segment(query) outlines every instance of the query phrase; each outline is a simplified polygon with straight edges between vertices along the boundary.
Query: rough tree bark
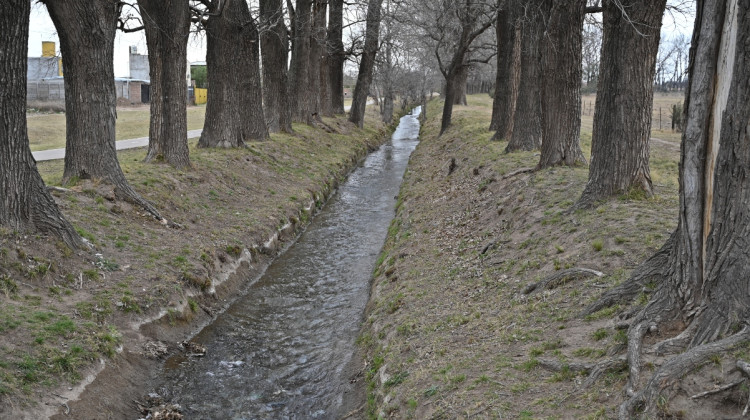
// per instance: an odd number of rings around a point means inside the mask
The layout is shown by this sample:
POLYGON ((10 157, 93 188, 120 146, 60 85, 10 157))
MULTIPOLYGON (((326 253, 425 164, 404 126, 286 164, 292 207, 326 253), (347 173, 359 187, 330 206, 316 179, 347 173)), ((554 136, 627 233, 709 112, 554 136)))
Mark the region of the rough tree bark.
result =
MULTIPOLYGON (((687 124, 682 137, 680 172, 680 207, 678 227, 668 243, 669 255, 650 301, 631 322, 628 333, 628 357, 630 376, 627 392, 633 397, 621 405, 619 414, 622 419, 632 418, 638 409, 645 418, 655 414, 657 400, 665 389, 714 355, 722 353, 750 340, 750 331, 747 326, 750 304, 747 275, 750 270, 750 184, 748 180, 750 168, 750 3, 740 0, 703 0, 697 2, 697 12, 692 44, 684 114, 687 124), (687 350, 664 363, 641 388, 640 373, 641 346, 646 332, 677 319, 688 326, 681 334, 657 345, 656 349, 687 350)), ((626 283, 638 283, 640 268, 626 283)), ((654 265, 650 259, 643 266, 654 265)))
POLYGON ((244 0, 225 0, 223 8, 219 9, 219 2, 212 2, 208 10, 215 15, 210 16, 206 24, 207 44, 207 80, 209 85, 204 126, 198 145, 200 147, 212 147, 227 148, 243 146, 247 141, 267 139, 268 135, 263 113, 259 63, 259 41, 257 28, 244 0))
POLYGON ((65 73, 64 81, 66 110, 66 150, 64 163, 63 182, 67 183, 76 178, 81 179, 95 178, 111 182, 117 197, 142 207, 159 220, 164 220, 154 206, 141 197, 127 182, 117 159, 115 143, 116 100, 113 63, 114 40, 121 4, 115 0, 68 0, 64 1, 44 1, 58 34, 65 73))
POLYGON ((26 0, 11 0, 0 2, 0 31, 6 36, 0 37, 0 82, 3 87, 0 91, 0 192, 0 225, 22 232, 38 231, 59 236, 69 247, 78 248, 83 247, 83 242, 72 226, 63 216, 47 190, 41 177, 38 172, 29 147, 26 118, 26 98, 27 54, 29 31, 30 2, 26 0))
POLYGON ((378 49, 379 31, 381 16, 381 12, 382 0, 369 0, 368 4, 365 40, 364 48, 361 59, 357 81, 353 95, 353 99, 350 111, 349 121, 355 124, 359 127, 363 127, 365 110, 367 98, 372 80, 372 74, 375 62, 375 58, 378 49))
POLYGON ((521 150, 534 150, 540 147, 542 138, 541 65, 540 47, 544 25, 542 13, 538 6, 530 3, 526 7, 524 17, 519 20, 521 32, 520 61, 520 78, 512 133, 505 151, 510 152, 521 150))
POLYGON ((307 95, 309 96, 311 105, 311 111, 314 119, 320 120, 321 112, 321 71, 323 62, 322 58, 326 51, 325 39, 326 27, 327 0, 314 0, 313 5, 312 26, 310 44, 309 66, 308 70, 309 74, 309 83, 307 87, 307 95))
POLYGON ((329 19, 327 35, 328 62, 329 66, 328 71, 331 106, 334 114, 344 114, 344 82, 343 67, 346 59, 342 37, 343 35, 343 0, 329 0, 329 19))
POLYGON ((293 120, 310 125, 313 124, 313 106, 312 99, 309 94, 309 86, 312 75, 309 68, 310 60, 312 21, 312 0, 297 0, 293 21, 293 44, 289 78, 290 87, 289 94, 290 100, 293 107, 293 120))
POLYGON ((454 99, 454 105, 458 105, 467 106, 467 84, 470 67, 469 65, 462 65, 458 72, 456 76, 455 87, 456 91, 454 99))
POLYGON ((288 41, 288 30, 284 21, 284 14, 281 0, 260 0, 261 45, 263 80, 263 104, 266 122, 269 132, 275 133, 280 131, 291 133, 292 129, 291 121, 292 115, 288 92, 288 73, 287 62, 289 46, 288 41))
POLYGON ((189 35, 191 16, 188 0, 140 0, 138 4, 142 18, 147 41, 151 87, 149 145, 145 161, 164 161, 177 168, 184 168, 190 166, 187 138, 187 87, 185 79, 187 68, 187 43, 189 35))
POLYGON ((611 0, 603 2, 603 44, 592 136, 592 151, 588 182, 576 207, 587 207, 604 198, 636 187, 649 195, 653 194, 649 166, 649 143, 652 115, 653 85, 662 18, 667 0, 611 0))
POLYGON ((560 165, 572 166, 587 163, 580 148, 582 56, 582 35, 586 0, 577 0, 557 1, 547 0, 545 4, 545 12, 548 16, 546 34, 542 41, 542 133, 541 156, 537 169, 560 165))

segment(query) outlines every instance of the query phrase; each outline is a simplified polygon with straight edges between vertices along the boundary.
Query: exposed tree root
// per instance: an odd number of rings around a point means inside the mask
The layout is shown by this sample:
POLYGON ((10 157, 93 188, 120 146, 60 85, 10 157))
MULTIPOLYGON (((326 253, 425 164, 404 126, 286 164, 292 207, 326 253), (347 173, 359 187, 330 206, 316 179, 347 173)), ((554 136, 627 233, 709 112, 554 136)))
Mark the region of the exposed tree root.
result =
POLYGON ((674 233, 661 249, 651 257, 636 268, 629 279, 621 284, 603 293, 601 297, 582 311, 581 316, 589 315, 608 307, 624 302, 631 301, 640 294, 649 282, 661 281, 664 277, 666 268, 668 267, 669 255, 672 249, 674 242, 674 233))
POLYGON ((595 270, 584 268, 572 268, 557 272, 538 282, 527 285, 522 292, 524 294, 529 294, 536 290, 549 289, 553 289, 572 281, 581 279, 592 276, 601 277, 605 276, 605 274, 595 270))
POLYGON ((503 180, 516 176, 520 174, 529 173, 534 171, 534 168, 522 168, 515 171, 511 172, 507 174, 502 177, 503 180))
POLYGON ((566 370, 578 373, 588 373, 588 378, 582 383, 582 388, 586 389, 593 385, 604 373, 608 372, 621 370, 627 367, 627 361, 624 355, 619 357, 608 359, 598 363, 569 362, 564 363, 554 360, 539 359, 538 361, 540 366, 548 370, 558 372, 566 370))
POLYGON ((658 355, 675 354, 685 350, 689 345, 696 329, 693 323, 690 326, 681 332, 678 336, 670 338, 656 344, 651 348, 650 352, 658 355))
POLYGON ((639 415, 649 419, 655 415, 656 402, 662 391, 673 385, 687 372, 693 371, 713 356, 729 351, 750 340, 750 329, 746 326, 739 332, 727 338, 698 346, 668 360, 658 369, 642 390, 636 393, 619 407, 618 417, 622 420, 633 419, 638 409, 643 408, 639 415))
POLYGON ((690 397, 692 399, 696 399, 701 398, 718 393, 722 392, 735 387, 745 382, 747 379, 742 379, 731 383, 712 390, 705 391, 690 397))

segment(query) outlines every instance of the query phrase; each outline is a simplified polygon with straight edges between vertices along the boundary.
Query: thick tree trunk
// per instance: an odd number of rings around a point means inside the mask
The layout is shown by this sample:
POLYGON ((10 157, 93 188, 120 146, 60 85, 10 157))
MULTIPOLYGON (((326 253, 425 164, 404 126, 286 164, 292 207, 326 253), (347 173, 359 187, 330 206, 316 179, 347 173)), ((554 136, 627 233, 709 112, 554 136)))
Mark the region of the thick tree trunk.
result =
POLYGON ((611 0, 603 2, 604 33, 592 137, 592 150, 589 180, 577 206, 586 207, 604 198, 635 188, 641 189, 648 195, 653 194, 649 166, 649 143, 652 117, 653 85, 662 18, 667 0, 632 0, 617 2, 611 0), (627 15, 622 12, 621 7, 627 9, 627 15))
POLYGON ((226 0, 223 10, 215 10, 215 4, 211 11, 218 14, 209 18, 206 27, 208 41, 207 46, 208 95, 204 128, 198 143, 198 147, 212 147, 227 148, 243 146, 247 141, 263 140, 269 137, 263 114, 259 64, 258 33, 245 0, 226 0))
POLYGON ((119 10, 119 2, 115 0, 69 0, 45 2, 60 39, 65 75, 64 79, 66 110, 66 149, 63 178, 65 183, 77 178, 82 179, 95 178, 105 180, 113 184, 115 193, 118 197, 141 206, 158 219, 163 219, 157 210, 132 189, 125 178, 117 159, 115 141, 116 100, 113 63, 114 40, 119 10))
POLYGON ((495 76, 495 95, 492 102, 492 118, 490 122, 490 131, 495 131, 504 135, 513 119, 511 112, 511 91, 513 83, 513 49, 516 31, 513 15, 513 0, 508 0, 502 8, 498 9, 495 24, 495 35, 497 42, 497 72, 495 76))
POLYGON ((284 19, 282 0, 261 0, 260 7, 262 68, 263 74, 263 103, 266 124, 269 131, 273 133, 281 131, 291 133, 292 129, 291 120, 292 112, 288 94, 288 71, 287 67, 288 55, 288 31, 284 19))
POLYGON ((309 87, 312 75, 310 71, 310 58, 312 23, 312 0, 297 0, 293 23, 294 27, 293 36, 293 45, 290 72, 290 88, 289 95, 293 110, 293 120, 307 124, 313 124, 313 106, 312 99, 309 94, 309 87))
POLYGON ((458 105, 467 106, 467 87, 468 75, 471 68, 467 65, 462 65, 457 73, 454 85, 455 87, 454 101, 454 105, 458 105))
POLYGON ((330 0, 329 21, 327 35, 328 63, 329 91, 332 109, 335 114, 344 114, 344 80, 343 67, 346 59, 342 37, 343 35, 343 0, 330 0))
POLYGON ((444 91, 445 99, 441 121, 441 129, 440 133, 441 135, 450 127, 452 120, 452 112, 456 96, 456 74, 457 70, 449 74, 446 79, 445 92, 444 91))
POLYGON ((0 192, 0 225, 22 232, 32 232, 37 231, 55 235, 62 239, 69 247, 78 248, 83 246, 83 242, 69 222, 65 219, 47 190, 41 177, 38 172, 29 147, 26 118, 26 99, 27 53, 29 33, 30 4, 29 0, 11 0, 0 3, 0 32, 6 35, 0 38, 0 78, 4 86, 0 90, 0 192))
POLYGON ((582 35, 586 0, 551 1, 547 0, 545 12, 549 10, 546 34, 542 41, 542 106, 543 114, 541 156, 537 169, 558 165, 572 166, 586 163, 580 147, 580 132, 581 118, 580 114, 582 66, 582 35))
POLYGON ((187 67, 187 43, 189 35, 191 17, 188 0, 140 0, 138 4, 145 30, 147 41, 151 87, 149 145, 145 161, 165 161, 178 169, 190 166, 187 138, 187 84, 185 78, 187 67))
MULTIPOLYGON (((637 409, 645 417, 654 416, 658 399, 666 389, 694 368, 708 361, 712 355, 720 354, 750 340, 747 327, 750 304, 747 275, 750 270, 750 245, 748 239, 750 228, 750 143, 750 4, 741 0, 698 0, 684 115, 687 124, 682 137, 680 171, 680 203, 679 222, 671 243, 671 251, 657 289, 646 306, 632 321, 628 334, 629 390, 633 396, 620 407, 620 419, 632 418, 637 409), (688 326, 681 334, 660 344, 678 345, 685 352, 665 362, 639 392, 640 351, 644 336, 650 329, 677 320, 688 326)), ((639 280, 634 276, 627 283, 639 280)))
POLYGON ((310 44, 309 72, 310 82, 308 86, 307 94, 310 98, 313 118, 319 120, 321 115, 321 79, 323 59, 326 49, 325 39, 326 29, 327 0, 314 0, 313 6, 312 25, 310 44))
POLYGON ((323 49, 323 53, 321 57, 320 74, 320 115, 328 117, 333 117, 334 115, 332 103, 332 94, 330 82, 330 58, 328 54, 327 43, 323 49))
POLYGON ((361 59, 357 81, 354 92, 352 105, 350 111, 349 121, 354 122, 359 128, 363 127, 365 110, 367 100, 372 80, 372 74, 375 62, 375 58, 378 49, 379 31, 381 16, 381 10, 382 0, 368 0, 367 20, 364 49, 361 59))
POLYGON ((541 63, 540 46, 544 29, 542 16, 538 8, 528 7, 525 18, 521 20, 520 79, 512 133, 505 152, 510 152, 518 150, 534 150, 540 147, 542 138, 541 69, 541 63))

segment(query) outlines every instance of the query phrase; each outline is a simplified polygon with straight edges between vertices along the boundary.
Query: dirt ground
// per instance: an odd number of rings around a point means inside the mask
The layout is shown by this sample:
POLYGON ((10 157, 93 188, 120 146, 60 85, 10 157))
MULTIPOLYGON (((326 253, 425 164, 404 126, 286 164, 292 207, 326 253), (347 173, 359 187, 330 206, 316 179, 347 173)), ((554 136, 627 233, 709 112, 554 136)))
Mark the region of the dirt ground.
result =
MULTIPOLYGON (((191 140, 192 169, 179 171, 165 165, 141 163, 146 151, 138 148, 118 154, 124 172, 135 189, 154 204, 164 216, 182 226, 178 230, 164 226, 139 209, 115 199, 111 187, 89 180, 55 190, 54 196, 63 213, 92 245, 91 251, 71 250, 55 238, 0 229, 0 418, 27 419, 47 418, 76 419, 139 418, 138 404, 148 405, 143 396, 166 356, 179 352, 196 352, 183 341, 225 308, 264 268, 288 240, 292 240, 357 162, 386 139, 388 128, 379 123, 374 109, 369 109, 365 129, 356 129, 343 118, 327 119, 318 129, 295 124, 295 135, 273 135, 270 141, 253 143, 240 150, 199 150, 191 140)), ((39 169, 48 185, 60 185, 62 161, 40 163, 39 169)))
MULTIPOLYGON (((504 154, 505 142, 490 142, 491 99, 486 95, 471 96, 467 107, 454 107, 453 127, 438 138, 441 103, 436 101, 428 106, 429 121, 423 128, 420 145, 413 154, 399 198, 399 207, 375 275, 371 298, 360 343, 365 350, 367 398, 363 410, 369 418, 451 419, 456 418, 576 418, 595 419, 616 418, 616 408, 622 401, 627 372, 621 365, 608 370, 589 387, 581 367, 623 354, 627 336, 617 324, 618 316, 632 307, 613 307, 583 318, 578 314, 606 289, 625 280, 633 268, 661 247, 676 226, 678 201, 679 133, 652 142, 650 166, 657 196, 649 199, 637 193, 621 195, 591 210, 567 212, 583 190, 588 168, 555 168, 534 172, 521 170, 533 168, 539 159, 538 152, 504 154), (603 275, 571 280, 554 288, 523 293, 527 286, 568 268, 588 268, 603 275)), ((659 400, 659 413, 664 418, 740 418, 750 391, 746 383, 703 397, 691 397, 743 378, 733 367, 736 359, 750 355, 749 346, 691 372, 659 400)), ((652 354, 644 355, 644 381, 664 360, 652 354)), ((584 123, 582 138, 585 155, 590 153, 591 131, 584 123)), ((650 338, 653 343, 674 335, 674 331, 659 331, 650 338)), ((646 302, 651 291, 648 287, 633 303, 634 308, 646 302)))

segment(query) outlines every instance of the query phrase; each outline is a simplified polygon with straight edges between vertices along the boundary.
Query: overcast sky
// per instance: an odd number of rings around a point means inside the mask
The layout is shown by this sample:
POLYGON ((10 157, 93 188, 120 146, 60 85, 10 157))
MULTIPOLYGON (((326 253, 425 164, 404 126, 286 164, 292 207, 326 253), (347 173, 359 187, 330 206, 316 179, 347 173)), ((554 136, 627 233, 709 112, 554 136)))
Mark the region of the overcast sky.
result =
MULTIPOLYGON (((38 3, 34 3, 31 12, 29 45, 28 56, 37 57, 41 55, 41 41, 52 41, 56 43, 57 50, 59 53, 59 43, 54 26, 47 12, 46 7, 38 3)), ((129 77, 128 57, 129 46, 133 45, 137 46, 139 53, 145 54, 147 49, 143 31, 126 34, 118 31, 115 39, 114 60, 114 71, 116 77, 129 77)), ((670 37, 674 34, 679 33, 690 35, 692 31, 693 17, 678 14, 673 16, 668 13, 664 16, 662 32, 664 37, 670 37)), ((188 45, 188 58, 189 62, 205 61, 205 47, 201 38, 191 39, 188 45)))

